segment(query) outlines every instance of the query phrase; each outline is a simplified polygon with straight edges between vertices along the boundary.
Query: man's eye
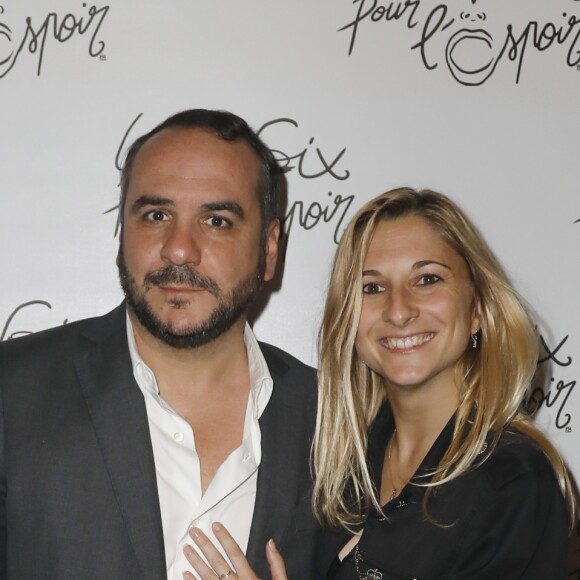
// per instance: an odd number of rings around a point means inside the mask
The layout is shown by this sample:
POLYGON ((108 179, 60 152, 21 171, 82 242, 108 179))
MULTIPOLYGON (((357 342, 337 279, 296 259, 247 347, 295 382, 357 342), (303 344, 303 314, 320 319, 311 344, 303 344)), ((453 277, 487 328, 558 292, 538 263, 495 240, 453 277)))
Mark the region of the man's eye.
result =
POLYGON ((231 221, 222 216, 216 215, 218 216, 211 216, 205 220, 205 223, 213 228, 219 229, 223 229, 231 227, 231 221))
POLYGON ((433 285, 443 280, 440 276, 433 274, 423 274, 419 279, 419 285, 433 285))
POLYGON ((384 291, 384 287, 376 283, 372 282, 363 285, 363 293, 368 294, 375 294, 384 291))
POLYGON ((164 211, 160 210, 153 210, 145 214, 145 218, 146 220, 155 222, 159 222, 163 221, 167 219, 167 215, 164 211))

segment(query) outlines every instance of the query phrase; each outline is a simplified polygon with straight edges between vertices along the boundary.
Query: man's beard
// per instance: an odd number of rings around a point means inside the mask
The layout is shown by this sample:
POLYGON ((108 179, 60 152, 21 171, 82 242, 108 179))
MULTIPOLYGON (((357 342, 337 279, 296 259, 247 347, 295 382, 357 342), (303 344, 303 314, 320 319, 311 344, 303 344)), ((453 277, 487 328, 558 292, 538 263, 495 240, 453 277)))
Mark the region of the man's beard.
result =
MULTIPOLYGON (((118 264, 120 281, 127 303, 143 327, 159 340, 174 348, 185 349, 197 348, 211 342, 229 330, 234 323, 246 312, 261 287, 264 269, 262 256, 256 271, 236 285, 225 297, 216 282, 212 278, 202 275, 188 265, 178 266, 172 264, 148 273, 141 288, 138 287, 136 281, 128 271, 124 257, 123 246, 119 250, 118 264), (174 331, 169 324, 162 321, 154 312, 146 297, 147 291, 154 285, 173 283, 207 291, 218 300, 218 304, 205 321, 185 327, 178 332, 174 331)), ((169 301, 170 306, 175 309, 185 308, 191 300, 177 297, 169 301)))

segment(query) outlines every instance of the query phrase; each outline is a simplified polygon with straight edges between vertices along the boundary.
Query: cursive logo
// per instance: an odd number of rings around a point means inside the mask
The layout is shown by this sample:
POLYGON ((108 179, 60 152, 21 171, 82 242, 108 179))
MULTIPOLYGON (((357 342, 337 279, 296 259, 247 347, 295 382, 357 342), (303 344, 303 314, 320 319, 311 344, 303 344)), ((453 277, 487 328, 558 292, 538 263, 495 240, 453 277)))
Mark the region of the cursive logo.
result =
MULTIPOLYGON (((331 159, 326 157, 318 147, 314 148, 316 155, 310 169, 306 168, 307 163, 313 156, 311 150, 311 146, 316 138, 312 137, 308 140, 308 144, 304 149, 293 155, 287 154, 279 150, 271 149, 279 164, 284 172, 288 172, 297 167, 299 175, 303 178, 310 179, 318 178, 327 174, 338 180, 346 180, 350 175, 349 170, 335 171, 335 167, 346 151, 345 147, 331 159), (290 165, 293 160, 297 160, 297 165, 290 165)), ((257 132, 260 137, 267 128, 276 126, 289 125, 298 128, 299 126, 295 120, 287 118, 279 118, 264 124, 257 132)))
MULTIPOLYGON (((567 66, 577 68, 580 64, 580 16, 559 11, 554 21, 546 22, 531 20, 515 25, 509 21, 508 9, 513 14, 513 6, 508 2, 494 3, 493 10, 489 8, 490 0, 461 0, 451 6, 418 0, 408 0, 388 3, 377 0, 352 0, 356 8, 356 16, 337 31, 349 34, 348 56, 352 54, 364 30, 374 24, 400 23, 405 29, 413 31, 415 38, 409 49, 419 51, 424 67, 428 70, 435 70, 443 60, 453 77, 459 84, 475 86, 482 84, 490 78, 501 61, 506 59, 516 64, 515 83, 519 82, 528 48, 535 48, 538 52, 555 51, 562 46, 567 66)), ((569 0, 575 3, 580 0, 569 0)))
MULTIPOLYGON (((0 341, 11 339, 30 334, 36 331, 28 330, 16 330, 15 328, 24 312, 29 310, 33 307, 37 306, 41 306, 45 308, 52 309, 52 307, 50 303, 43 300, 33 300, 21 304, 12 311, 6 321, 2 329, 0 336, 0 341)), ((67 318, 61 324, 67 324, 68 320, 67 318)))
MULTIPOLYGON (((296 152, 291 153, 283 151, 280 145, 275 145, 271 149, 283 172, 288 173, 295 171, 301 179, 312 180, 328 177, 335 182, 342 182, 350 178, 350 171, 341 165, 346 151, 346 147, 329 155, 315 144, 315 137, 309 137, 307 145, 296 152)), ((302 229, 310 230, 321 224, 334 224, 333 240, 338 243, 342 223, 354 199, 354 195, 345 196, 327 191, 323 202, 298 200, 292 204, 282 219, 285 234, 289 235, 295 220, 302 229)), ((256 133, 271 143, 278 143, 284 136, 284 131, 300 129, 298 122, 288 118, 279 118, 264 123, 256 133)), ((115 156, 115 166, 119 171, 122 166, 122 156, 127 144, 132 140, 131 134, 143 114, 139 113, 128 126, 123 135, 115 156)), ((118 210, 118 204, 103 213, 107 214, 118 210)), ((118 233, 120 225, 118 218, 115 229, 115 237, 118 233)))
MULTIPOLYGON (((116 153, 114 163, 117 170, 121 172, 122 166, 121 158, 125 149, 129 136, 134 127, 143 115, 143 113, 139 113, 125 131, 116 153)), ((114 233, 114 238, 119 234, 120 226, 119 204, 118 203, 102 213, 104 215, 115 212, 117 212, 117 218, 114 233)))
POLYGON ((62 44, 67 42, 75 36, 85 36, 89 39, 88 48, 88 53, 90 57, 104 56, 105 43, 97 38, 101 27, 108 12, 110 6, 97 7, 93 5, 89 7, 84 2, 81 7, 86 10, 86 14, 75 14, 71 13, 59 14, 55 12, 50 12, 39 22, 29 16, 25 18, 23 23, 9 24, 5 21, 5 8, 0 5, 0 78, 4 77, 12 70, 23 54, 35 55, 37 59, 37 76, 41 74, 47 41, 51 40, 62 44))
MULTIPOLYGON (((531 414, 535 413, 544 405, 548 408, 556 407, 555 423, 555 428, 560 429, 569 428, 572 418, 571 412, 566 412, 568 403, 576 385, 576 380, 567 380, 557 379, 552 376, 549 381, 549 385, 533 387, 528 394, 524 402, 525 409, 531 414)), ((557 368, 569 367, 572 363, 572 357, 561 352, 569 338, 567 334, 555 347, 550 347, 543 336, 540 336, 541 349, 543 352, 538 361, 538 365, 549 363, 557 368)))
MULTIPOLYGON (((346 147, 330 155, 326 154, 318 146, 314 146, 315 137, 310 137, 306 146, 295 153, 287 153, 281 150, 279 145, 274 145, 272 151, 283 171, 287 173, 296 170, 299 176, 304 179, 317 179, 325 176, 339 182, 347 180, 350 176, 350 170, 341 168, 339 163, 342 159, 346 151, 346 147)), ((338 243, 342 223, 354 199, 354 195, 344 196, 327 191, 327 199, 322 203, 318 201, 295 201, 290 207, 283 219, 284 231, 288 236, 296 217, 299 226, 305 230, 309 230, 321 223, 330 223, 334 221, 334 229, 333 240, 338 243)), ((283 132, 300 128, 295 120, 287 118, 279 118, 266 123, 257 131, 258 135, 272 143, 276 143, 282 138, 283 132)))

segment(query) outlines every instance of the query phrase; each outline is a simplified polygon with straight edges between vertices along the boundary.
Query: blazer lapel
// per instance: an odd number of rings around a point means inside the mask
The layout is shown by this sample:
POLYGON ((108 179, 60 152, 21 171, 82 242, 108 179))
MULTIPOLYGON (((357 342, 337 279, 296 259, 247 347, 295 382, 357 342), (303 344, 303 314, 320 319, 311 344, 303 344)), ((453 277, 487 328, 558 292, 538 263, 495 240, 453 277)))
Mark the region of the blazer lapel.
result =
POLYGON ((110 314, 96 321, 85 335, 86 339, 76 360, 76 367, 81 386, 96 434, 126 526, 140 569, 136 577, 153 580, 158 580, 166 575, 163 535, 154 461, 144 400, 133 376, 126 336, 125 305, 123 304, 110 314))
POLYGON ((259 578, 270 578, 270 572, 265 560, 265 543, 271 538, 276 538, 277 543, 283 540, 297 503, 303 498, 297 497, 304 478, 309 476, 308 468, 311 427, 304 411, 304 405, 296 396, 287 376, 287 365, 277 357, 268 356, 268 352, 262 348, 274 381, 274 388, 272 396, 260 420, 262 448, 262 460, 259 468, 256 499, 247 552, 247 558, 259 578), (297 468, 302 465, 307 465, 304 471, 297 468))

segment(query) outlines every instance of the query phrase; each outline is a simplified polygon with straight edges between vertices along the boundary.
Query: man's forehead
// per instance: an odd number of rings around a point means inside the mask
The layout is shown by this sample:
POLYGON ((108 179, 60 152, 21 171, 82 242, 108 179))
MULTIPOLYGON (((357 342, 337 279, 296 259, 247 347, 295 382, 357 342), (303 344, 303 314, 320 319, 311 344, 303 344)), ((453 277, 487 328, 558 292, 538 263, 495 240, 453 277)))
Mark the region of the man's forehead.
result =
POLYGON ((255 201, 259 188, 261 169, 257 154, 245 141, 237 140, 232 142, 223 140, 206 128, 184 128, 179 127, 164 129, 150 138, 136 155, 133 166, 128 195, 132 197, 145 189, 154 188, 158 185, 173 187, 178 191, 182 185, 185 190, 200 191, 207 187, 208 192, 232 193, 237 197, 247 192, 255 201))
POLYGON ((139 171, 149 168, 159 171, 190 173, 193 177, 197 173, 201 174, 210 173, 223 174, 237 180, 256 182, 260 173, 260 163, 256 152, 244 140, 226 141, 207 129, 193 128, 169 128, 161 131, 145 143, 135 158, 135 168, 139 171))
POLYGON ((181 153, 185 157, 210 155, 221 156, 225 158, 243 158, 245 162, 251 157, 258 163, 257 154, 247 142, 240 138, 230 141, 223 139, 210 129, 203 127, 178 127, 167 127, 154 135, 145 142, 136 156, 136 162, 142 157, 160 154, 165 155, 181 153))

